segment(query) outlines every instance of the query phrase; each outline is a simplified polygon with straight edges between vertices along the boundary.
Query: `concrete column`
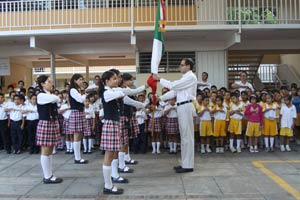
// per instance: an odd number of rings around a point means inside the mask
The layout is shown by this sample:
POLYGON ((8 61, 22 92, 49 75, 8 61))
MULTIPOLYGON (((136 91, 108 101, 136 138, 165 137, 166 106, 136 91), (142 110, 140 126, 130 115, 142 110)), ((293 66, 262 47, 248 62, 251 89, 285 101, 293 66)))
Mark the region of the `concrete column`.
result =
POLYGON ((88 83, 89 83, 89 66, 86 66, 86 74, 85 78, 88 83))
POLYGON ((56 54, 52 53, 50 55, 50 60, 51 74, 51 78, 53 82, 53 84, 56 88, 56 77, 55 62, 55 55, 56 54))

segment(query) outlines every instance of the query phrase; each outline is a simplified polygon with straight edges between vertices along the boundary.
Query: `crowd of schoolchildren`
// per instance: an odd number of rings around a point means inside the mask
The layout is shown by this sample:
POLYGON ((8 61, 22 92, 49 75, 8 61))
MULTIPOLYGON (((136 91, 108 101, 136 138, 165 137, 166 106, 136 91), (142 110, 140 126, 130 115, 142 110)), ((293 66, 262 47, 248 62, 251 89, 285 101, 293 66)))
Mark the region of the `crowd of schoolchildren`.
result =
MULTIPOLYGON (((293 140, 300 144, 299 136, 300 128, 300 90, 296 84, 292 84, 289 88, 283 85, 280 89, 267 89, 252 91, 251 87, 246 87, 243 91, 212 86, 206 87, 202 90, 198 89, 196 99, 193 103, 196 111, 194 117, 196 149, 202 153, 223 153, 227 150, 234 153, 241 153, 243 149, 248 148, 251 153, 257 153, 262 147, 267 152, 272 152, 278 147, 282 152, 291 150, 290 141, 293 140)), ((17 90, 10 84, 7 94, 0 92, 0 129, 1 135, 0 148, 9 153, 19 154, 26 151, 32 154, 39 153, 40 149, 36 144, 36 131, 39 117, 37 110, 37 96, 41 90, 38 86, 25 89, 23 81, 19 81, 17 90)), ((135 109, 135 118, 139 127, 129 127, 129 130, 138 130, 138 136, 130 140, 130 150, 134 153, 146 153, 152 146, 152 154, 160 154, 162 149, 168 149, 169 154, 176 154, 180 147, 180 138, 176 107, 176 99, 172 99, 167 102, 158 102, 156 106, 135 109)), ((86 83, 87 94, 84 104, 84 109, 86 124, 82 141, 83 154, 89 154, 93 152, 101 140, 102 125, 104 114, 102 102, 97 90, 90 89, 86 83)), ((66 154, 73 154, 73 135, 68 130, 70 111, 70 105, 68 97, 68 83, 63 91, 53 89, 53 93, 59 97, 58 109, 60 133, 63 141, 54 150, 64 150, 66 154)), ((136 101, 151 105, 152 100, 152 94, 145 91, 133 97, 136 101)), ((163 87, 162 94, 166 93, 168 89, 163 87)), ((94 78, 100 80, 100 75, 94 78)))

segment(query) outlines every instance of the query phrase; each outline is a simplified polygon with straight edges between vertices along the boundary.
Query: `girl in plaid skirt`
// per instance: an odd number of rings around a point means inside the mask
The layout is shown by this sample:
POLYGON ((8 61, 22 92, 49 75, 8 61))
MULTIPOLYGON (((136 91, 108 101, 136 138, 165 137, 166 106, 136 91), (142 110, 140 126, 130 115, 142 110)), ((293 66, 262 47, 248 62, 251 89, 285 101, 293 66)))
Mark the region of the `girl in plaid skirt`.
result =
POLYGON ((120 136, 120 128, 119 124, 120 114, 120 110, 118 102, 118 99, 125 96, 122 91, 116 91, 112 89, 118 86, 118 78, 116 74, 110 71, 108 71, 102 74, 102 79, 106 86, 102 92, 102 100, 104 112, 104 121, 102 129, 102 134, 100 148, 105 151, 103 166, 104 188, 103 190, 104 194, 122 194, 124 190, 116 188, 112 183, 113 180, 124 183, 128 182, 128 180, 123 178, 118 175, 117 167, 112 167, 112 164, 117 166, 117 163, 111 161, 118 159, 118 153, 121 149, 120 136))
POLYGON ((65 135, 66 143, 66 154, 73 154, 73 134, 71 134, 68 130, 68 122, 71 112, 69 103, 67 98, 66 102, 65 103, 61 105, 60 109, 58 111, 63 117, 62 133, 65 135))
POLYGON ((62 182, 62 178, 56 178, 53 174, 52 168, 53 164, 52 151, 53 153, 53 147, 58 145, 60 141, 59 127, 58 120, 57 103, 59 100, 59 98, 49 92, 52 90, 52 80, 48 76, 42 75, 37 79, 38 86, 44 90, 37 96, 37 105, 39 116, 39 120, 37 129, 36 140, 37 145, 41 146, 41 164, 43 171, 44 177, 43 182, 46 184, 53 184, 62 182))
POLYGON ((157 106, 152 106, 151 112, 149 113, 148 114, 149 118, 148 131, 149 132, 152 134, 152 147, 153 149, 152 154, 156 154, 154 153, 160 154, 160 150, 161 126, 161 121, 164 111, 163 107, 162 107, 158 101, 157 106))
POLYGON ((69 132, 73 134, 74 134, 74 141, 73 143, 75 160, 74 161, 75 164, 86 164, 89 162, 88 161, 81 158, 80 152, 81 144, 81 140, 83 136, 84 131, 86 127, 86 121, 84 111, 84 106, 83 102, 85 101, 86 97, 86 95, 81 95, 82 91, 81 88, 83 88, 83 76, 79 74, 74 74, 71 79, 70 81, 70 85, 69 98, 71 108, 71 112, 68 123, 69 132))
POLYGON ((169 145, 170 149, 169 153, 172 154, 174 153, 175 155, 177 152, 177 139, 179 131, 178 118, 176 109, 177 109, 175 104, 176 102, 176 98, 173 98, 168 101, 169 104, 165 107, 164 111, 164 115, 167 117, 166 126, 166 132, 168 136, 169 145))
POLYGON ((90 101, 88 97, 87 97, 84 103, 85 107, 85 109, 86 127, 84 131, 83 146, 84 144, 84 154, 88 153, 90 154, 92 153, 91 148, 92 150, 92 139, 91 137, 95 129, 95 114, 93 106, 90 103, 90 101))

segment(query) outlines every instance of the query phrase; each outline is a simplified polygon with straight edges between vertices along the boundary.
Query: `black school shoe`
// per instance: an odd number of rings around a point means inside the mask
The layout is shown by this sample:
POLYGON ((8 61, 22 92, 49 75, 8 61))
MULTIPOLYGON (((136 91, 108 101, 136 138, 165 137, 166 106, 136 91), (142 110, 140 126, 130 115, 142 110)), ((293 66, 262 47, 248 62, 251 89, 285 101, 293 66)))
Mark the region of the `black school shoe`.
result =
POLYGON ((88 164, 88 160, 80 159, 82 160, 74 160, 74 163, 77 164, 88 164))
POLYGON ((117 191, 113 191, 114 186, 110 189, 104 188, 103 191, 104 194, 113 195, 120 195, 124 193, 124 190, 122 189, 117 189, 117 191))
POLYGON ((123 184, 129 183, 129 180, 125 178, 123 178, 119 176, 118 178, 113 178, 112 176, 112 183, 116 183, 123 184))
POLYGON ((128 165, 134 165, 138 164, 138 161, 134 160, 128 160, 130 161, 125 161, 125 164, 128 165))
POLYGON ((178 165, 180 166, 176 166, 172 168, 175 170, 178 170, 182 168, 182 166, 178 165))
POLYGON ((179 173, 187 173, 195 171, 192 169, 194 168, 188 168, 190 169, 186 168, 180 168, 182 169, 178 169, 174 172, 179 173))
POLYGON ((47 179, 45 178, 43 179, 43 183, 46 184, 58 184, 63 182, 63 179, 59 178, 54 179, 56 180, 50 180, 53 178, 53 174, 51 177, 47 179))
POLYGON ((132 169, 128 168, 128 170, 125 170, 126 167, 122 168, 124 169, 118 168, 118 172, 121 173, 132 173, 135 171, 132 169))

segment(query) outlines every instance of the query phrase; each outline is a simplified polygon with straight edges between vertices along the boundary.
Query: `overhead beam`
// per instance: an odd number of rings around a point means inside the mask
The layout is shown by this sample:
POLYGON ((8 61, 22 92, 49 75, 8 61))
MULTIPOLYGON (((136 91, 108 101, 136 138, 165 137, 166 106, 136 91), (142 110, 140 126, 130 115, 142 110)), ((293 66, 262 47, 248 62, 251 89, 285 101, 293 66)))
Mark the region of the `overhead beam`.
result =
POLYGON ((81 57, 77 55, 72 55, 60 54, 58 55, 72 62, 81 66, 89 66, 89 62, 88 60, 81 57))
MULTIPOLYGON (((55 61, 55 66, 58 67, 81 67, 83 66, 79 66, 70 61, 55 61)), ((51 61, 33 61, 32 63, 32 67, 36 68, 43 67, 51 67, 50 62, 51 61)))
POLYGON ((236 32, 235 33, 234 32, 232 36, 231 34, 231 37, 226 41, 225 45, 225 49, 227 49, 231 47, 236 44, 241 42, 241 34, 240 34, 236 32))

